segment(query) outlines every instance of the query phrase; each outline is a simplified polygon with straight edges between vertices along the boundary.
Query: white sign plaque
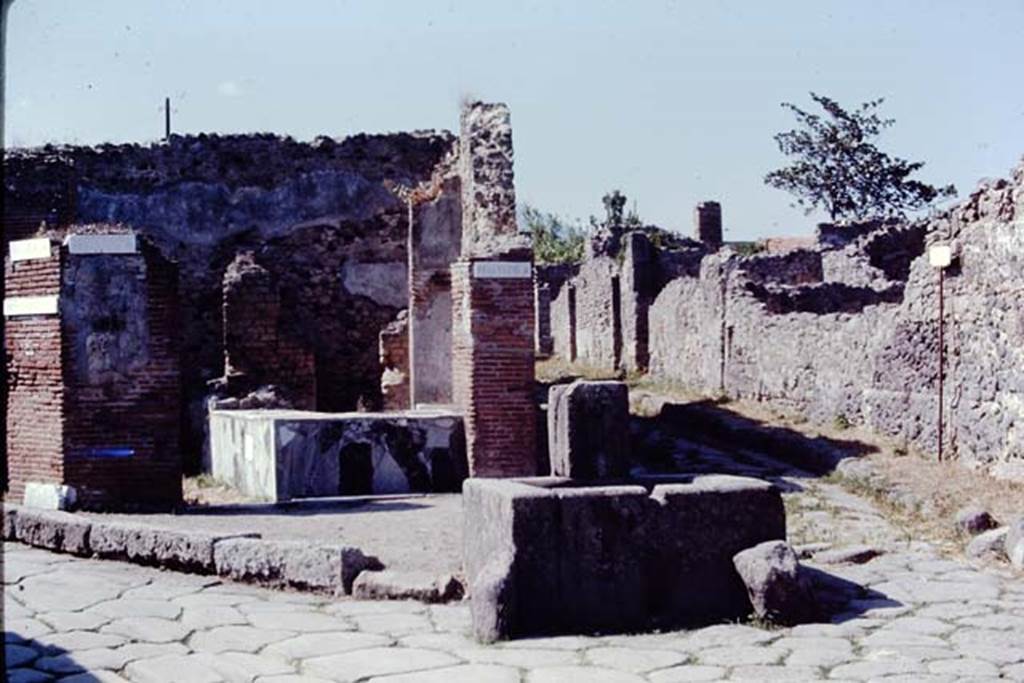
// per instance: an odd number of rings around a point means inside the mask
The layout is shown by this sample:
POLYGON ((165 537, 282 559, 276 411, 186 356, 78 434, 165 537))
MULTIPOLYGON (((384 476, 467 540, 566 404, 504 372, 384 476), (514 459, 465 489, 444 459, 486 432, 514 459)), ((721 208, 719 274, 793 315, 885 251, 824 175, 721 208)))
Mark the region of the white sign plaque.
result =
POLYGON ((934 267, 943 268, 947 267, 951 264, 952 250, 949 244, 934 244, 929 249, 929 263, 934 267))
POLYGON ((528 262, 496 261, 478 261, 473 264, 473 276, 479 278, 511 279, 532 278, 532 264, 528 262))
POLYGON ((53 315, 58 313, 58 294, 48 296, 33 296, 11 297, 4 299, 3 310, 5 317, 36 315, 53 315))
POLYGON ((97 235, 81 234, 70 235, 65 240, 69 253, 79 255, 102 254, 133 254, 137 252, 135 235, 131 233, 119 233, 117 234, 101 234, 97 235))
POLYGON ((49 238, 34 238, 36 239, 17 240, 9 242, 9 253, 12 262, 28 260, 47 259, 51 257, 50 242, 49 238))

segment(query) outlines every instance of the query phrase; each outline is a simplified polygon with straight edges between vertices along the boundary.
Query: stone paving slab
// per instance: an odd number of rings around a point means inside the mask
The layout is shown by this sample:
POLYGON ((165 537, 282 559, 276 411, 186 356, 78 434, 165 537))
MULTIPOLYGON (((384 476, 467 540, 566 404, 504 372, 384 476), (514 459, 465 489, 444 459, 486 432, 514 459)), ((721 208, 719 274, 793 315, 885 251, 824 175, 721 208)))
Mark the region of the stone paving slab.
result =
POLYGON ((847 584, 829 622, 768 630, 751 624, 731 623, 673 632, 536 638, 483 646, 471 640, 467 603, 436 605, 407 601, 376 602, 277 592, 206 577, 187 576, 124 563, 77 558, 15 544, 6 544, 4 573, 8 680, 115 681, 255 681, 274 683, 333 681, 444 681, 550 682, 752 680, 907 681, 1024 680, 1024 579, 1019 572, 941 555, 938 550, 891 525, 873 506, 830 483, 809 478, 783 465, 748 457, 742 465, 786 487, 791 542, 841 548, 869 545, 881 554, 863 563, 816 564, 812 556, 805 564, 847 584))

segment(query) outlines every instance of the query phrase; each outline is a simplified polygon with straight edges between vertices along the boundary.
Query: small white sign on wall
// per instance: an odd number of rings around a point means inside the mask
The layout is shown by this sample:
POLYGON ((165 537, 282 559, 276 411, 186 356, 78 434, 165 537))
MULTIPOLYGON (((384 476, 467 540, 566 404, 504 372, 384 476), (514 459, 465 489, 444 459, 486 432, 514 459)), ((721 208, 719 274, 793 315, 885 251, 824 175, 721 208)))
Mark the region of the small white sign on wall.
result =
POLYGON ((133 254, 137 252, 136 238, 133 233, 119 233, 115 234, 102 234, 98 235, 84 234, 69 235, 65 240, 65 244, 68 248, 69 253, 77 255, 104 254, 133 254))
POLYGON ((929 261, 931 266, 939 268, 945 268, 952 264, 952 249, 950 245, 940 243, 932 245, 929 249, 929 261))
POLYGON ((4 299, 3 310, 5 317, 37 315, 53 315, 58 313, 58 294, 48 296, 33 296, 11 297, 4 299))
POLYGON ((9 253, 12 262, 41 259, 47 259, 51 257, 50 240, 47 238, 34 238, 36 239, 17 240, 9 242, 9 253))
POLYGON ((477 278, 512 279, 532 278, 532 264, 528 262, 496 261, 478 261, 473 264, 473 275, 477 278))

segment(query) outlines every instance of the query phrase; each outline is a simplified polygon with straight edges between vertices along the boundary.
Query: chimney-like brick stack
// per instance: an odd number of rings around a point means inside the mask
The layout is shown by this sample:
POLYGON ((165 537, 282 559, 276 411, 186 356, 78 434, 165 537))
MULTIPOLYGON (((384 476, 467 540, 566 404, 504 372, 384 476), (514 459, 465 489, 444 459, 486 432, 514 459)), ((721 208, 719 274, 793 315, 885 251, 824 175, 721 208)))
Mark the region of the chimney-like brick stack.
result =
POLYGON ((712 201, 708 201, 697 204, 694 215, 695 225, 695 238, 713 250, 717 250, 723 245, 722 213, 720 203, 712 201))
POLYGON ((6 294, 4 308, 8 362, 7 445, 10 499, 19 500, 29 484, 72 487, 81 506, 97 508, 168 508, 181 502, 179 322, 176 269, 153 248, 138 242, 132 233, 109 234, 111 228, 91 226, 59 243, 47 238, 11 242, 5 270, 6 294))
POLYGON ((453 311, 453 394, 455 403, 464 415, 470 476, 495 477, 527 476, 536 474, 536 407, 534 395, 534 364, 535 318, 532 249, 527 238, 517 233, 512 166, 511 124, 507 106, 500 104, 471 103, 462 112, 460 174, 462 179, 463 223, 461 257, 451 266, 453 311))

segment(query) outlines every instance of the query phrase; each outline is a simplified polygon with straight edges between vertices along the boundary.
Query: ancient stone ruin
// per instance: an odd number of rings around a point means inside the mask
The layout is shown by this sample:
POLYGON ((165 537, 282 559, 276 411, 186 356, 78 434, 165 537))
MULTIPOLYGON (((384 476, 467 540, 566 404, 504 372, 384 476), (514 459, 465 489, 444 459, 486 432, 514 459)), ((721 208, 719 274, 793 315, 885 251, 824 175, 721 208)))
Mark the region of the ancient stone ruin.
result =
POLYGON ((336 494, 456 489, 464 476, 535 474, 533 372, 535 334, 532 247, 516 228, 510 115, 507 107, 476 102, 464 107, 459 137, 445 132, 325 138, 307 144, 267 135, 173 137, 148 146, 53 147, 11 151, 6 161, 4 220, 10 255, 5 264, 8 368, 6 476, 13 496, 35 483, 79 489, 79 505, 177 504, 182 472, 212 471, 251 494, 271 500, 336 494), (140 251, 83 256, 74 250, 96 223, 122 233, 140 251), (68 246, 44 254, 41 239, 68 233, 68 246), (145 492, 130 479, 139 467, 155 478, 145 492))
POLYGON ((561 359, 610 372, 646 371, 652 380, 686 387, 705 395, 760 400, 824 423, 860 424, 926 453, 936 453, 938 438, 938 278, 925 253, 931 243, 950 243, 956 256, 945 274, 945 453, 967 465, 986 468, 1001 477, 1024 479, 1024 364, 1021 256, 1024 252, 1024 167, 1017 167, 1011 179, 986 183, 961 204, 934 216, 909 223, 874 223, 819 226, 816 241, 772 239, 762 253, 745 256, 721 241, 721 206, 705 201, 695 209, 695 241, 666 235, 659 246, 652 245, 650 229, 619 231, 614 240, 596 236, 586 261, 573 267, 538 268, 538 286, 551 303, 539 310, 538 328, 551 336, 537 347, 561 359))

